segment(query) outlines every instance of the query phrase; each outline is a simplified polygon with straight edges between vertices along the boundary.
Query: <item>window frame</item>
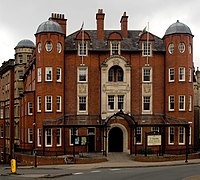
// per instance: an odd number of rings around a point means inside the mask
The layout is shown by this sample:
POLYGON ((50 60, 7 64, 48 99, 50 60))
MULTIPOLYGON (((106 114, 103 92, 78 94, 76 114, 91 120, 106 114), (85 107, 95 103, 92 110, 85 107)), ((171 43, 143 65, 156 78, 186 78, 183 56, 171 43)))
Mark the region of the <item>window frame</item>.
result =
POLYGON ((45 147, 52 147, 53 141, 52 132, 52 128, 46 128, 45 131, 45 147), (48 139, 50 136, 50 145, 48 142, 49 139, 48 139), (50 135, 49 133, 50 131, 50 135))
POLYGON ((57 96, 56 99, 56 110, 57 112, 61 112, 62 111, 61 107, 62 109, 62 97, 61 96, 57 96), (59 102, 58 100, 59 98, 59 102))
POLYGON ((52 97, 51 95, 47 95, 46 97, 45 95, 45 112, 52 112, 53 111, 52 106, 52 97), (48 103, 50 103, 50 105, 51 109, 47 109, 48 107, 48 103), (51 100, 51 101, 47 102, 48 98, 50 98, 51 100))
POLYGON ((87 82, 88 80, 88 68, 86 67, 78 67, 78 82, 87 82))
POLYGON ((142 72, 142 81, 145 82, 149 82, 147 83, 152 82, 152 68, 148 67, 143 67, 142 72), (148 69, 149 72, 147 72, 148 69))
POLYGON ((189 68, 189 80, 187 81, 192 82, 192 68, 189 68))
POLYGON ((62 146, 62 135, 61 128, 57 128, 56 131, 56 146, 62 146), (59 131, 59 137, 58 134, 58 129, 59 131), (58 142, 59 142, 59 143, 58 144, 58 142))
POLYGON ((33 103, 32 102, 28 102, 28 115, 33 115, 33 103))
POLYGON ((78 112, 87 112, 87 96, 79 96, 78 99, 78 112), (84 110, 83 108, 82 110, 83 107, 81 106, 85 106, 84 110))
POLYGON ((61 77, 62 73, 62 69, 59 67, 57 67, 56 70, 56 81, 58 82, 62 82, 62 75, 61 77))
POLYGON ((118 95, 117 98, 117 104, 118 110, 124 110, 124 95, 118 95), (121 109, 121 107, 122 107, 122 108, 121 109))
POLYGON ((38 96, 37 99, 37 112, 41 112, 41 96, 38 96))
POLYGON ((151 96, 143 96, 143 101, 142 105, 143 107, 142 108, 144 113, 151 112, 151 96), (147 104, 148 102, 149 106, 148 104, 149 108, 148 110, 146 109, 145 108, 145 104, 147 104), (148 97, 148 101, 147 103, 147 99, 148 97))
POLYGON ((75 144, 71 141, 75 141, 72 139, 75 138, 77 136, 78 136, 78 129, 75 129, 75 132, 73 136, 73 134, 74 128, 70 128, 69 131, 69 145, 72 146, 75 144), (73 137, 74 135, 75 137, 73 137))
POLYGON ((179 127, 178 130, 178 144, 181 145, 185 145, 185 128, 183 127, 179 127), (179 140, 184 140, 182 142, 179 140), (182 138, 180 137, 183 136, 182 138))
POLYGON ((119 41, 113 40, 115 41, 110 41, 110 55, 120 55, 121 53, 121 45, 120 41, 119 41))
POLYGON ((37 68, 37 82, 42 82, 42 68, 37 68))
POLYGON ((142 143, 142 127, 138 127, 137 126, 136 131, 135 144, 141 145, 142 143), (138 136, 139 136, 139 137, 138 138, 138 136))
POLYGON ((179 81, 181 82, 185 81, 185 67, 179 67, 179 81), (183 70, 183 71, 182 72, 182 70, 183 70))
POLYGON ((45 81, 49 82, 53 81, 53 68, 51 67, 45 67, 45 81))
POLYGON ((28 128, 28 143, 33 143, 33 129, 32 128, 28 128))
POLYGON ((168 144, 170 145, 174 145, 175 139, 175 128, 173 127, 168 127, 168 144))
POLYGON ((86 41, 78 41, 78 56, 88 56, 88 42, 86 41))
POLYGON ((147 57, 148 55, 148 57, 152 56, 152 43, 148 41, 149 42, 145 41, 142 43, 142 56, 147 57))
POLYGON ((189 95, 188 102, 188 109, 191 113, 192 109, 192 95, 189 95))
POLYGON ((115 109, 115 96, 113 95, 109 95, 107 96, 108 100, 107 98, 108 107, 108 111, 114 111, 115 109), (111 108, 112 105, 113 108, 111 108), (112 100, 112 101, 111 102, 111 100, 112 100))
POLYGON ((175 96, 173 95, 169 95, 168 102, 168 110, 170 111, 174 111, 175 109, 175 96), (170 108, 172 107, 172 103, 174 108, 170 108), (173 102, 172 99, 171 98, 173 98, 173 102))
POLYGON ((179 107, 179 111, 185 111, 185 95, 179 95, 179 101, 178 105, 179 107), (183 107, 183 108, 180 107, 184 106, 183 107), (182 98, 183 98, 183 99, 182 100, 182 98))
POLYGON ((169 82, 174 82, 175 80, 175 69, 173 68, 169 68, 169 82), (173 74, 172 72, 173 69, 173 74), (172 77, 173 77, 173 78, 172 79, 172 77))
POLYGON ((42 130, 43 129, 39 128, 37 130, 37 146, 40 147, 42 146, 42 130))

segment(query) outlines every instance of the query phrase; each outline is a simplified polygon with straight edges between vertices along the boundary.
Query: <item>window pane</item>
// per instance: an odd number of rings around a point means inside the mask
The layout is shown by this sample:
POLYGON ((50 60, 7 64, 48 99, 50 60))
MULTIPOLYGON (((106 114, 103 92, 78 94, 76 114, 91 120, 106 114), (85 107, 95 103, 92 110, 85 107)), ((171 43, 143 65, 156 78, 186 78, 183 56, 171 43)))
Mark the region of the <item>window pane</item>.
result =
POLYGON ((83 97, 79 97, 79 111, 86 111, 86 98, 84 95, 83 97))
POLYGON ((108 109, 110 110, 114 110, 114 95, 109 95, 108 98, 108 109))

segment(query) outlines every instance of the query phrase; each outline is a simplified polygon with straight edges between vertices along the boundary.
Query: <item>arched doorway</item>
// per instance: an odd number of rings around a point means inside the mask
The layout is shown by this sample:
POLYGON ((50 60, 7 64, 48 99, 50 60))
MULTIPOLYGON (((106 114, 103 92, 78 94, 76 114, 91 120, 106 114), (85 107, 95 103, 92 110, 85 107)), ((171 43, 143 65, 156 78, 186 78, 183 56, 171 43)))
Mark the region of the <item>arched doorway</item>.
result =
POLYGON ((118 127, 114 127, 109 131, 108 146, 108 151, 111 152, 123 152, 123 134, 122 130, 118 127))

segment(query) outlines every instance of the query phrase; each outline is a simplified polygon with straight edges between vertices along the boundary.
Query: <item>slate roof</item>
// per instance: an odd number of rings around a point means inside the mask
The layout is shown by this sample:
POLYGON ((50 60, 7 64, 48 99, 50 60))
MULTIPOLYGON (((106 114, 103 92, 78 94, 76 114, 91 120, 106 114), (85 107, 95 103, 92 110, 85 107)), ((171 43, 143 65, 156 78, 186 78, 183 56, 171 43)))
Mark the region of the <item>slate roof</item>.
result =
MULTIPOLYGON (((97 40, 97 31, 95 30, 84 30, 84 32, 88 33, 89 36, 91 41, 89 49, 89 51, 109 51, 109 45, 108 41, 107 41, 110 34, 114 32, 121 34, 121 30, 106 30, 104 31, 105 39, 104 41, 97 40)), ((128 31, 128 38, 123 38, 121 42, 121 51, 141 51, 140 41, 140 36, 142 32, 143 31, 137 30, 130 30, 132 31, 128 31)), ((79 32, 80 31, 77 31, 67 36, 65 40, 65 51, 70 51, 77 50, 76 41, 76 37, 79 32)), ((162 39, 154 35, 153 35, 155 40, 154 43, 154 47, 153 51, 165 51, 164 44, 162 39)))

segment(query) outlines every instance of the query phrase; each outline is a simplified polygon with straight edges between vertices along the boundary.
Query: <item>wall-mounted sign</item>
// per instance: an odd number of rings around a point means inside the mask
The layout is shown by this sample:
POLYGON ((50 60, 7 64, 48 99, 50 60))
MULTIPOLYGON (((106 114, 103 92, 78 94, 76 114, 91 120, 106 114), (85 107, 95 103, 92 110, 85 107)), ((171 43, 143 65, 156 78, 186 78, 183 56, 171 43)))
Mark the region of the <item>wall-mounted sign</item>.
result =
POLYGON ((76 136, 75 141, 75 145, 78 145, 83 146, 87 144, 87 136, 76 136))
POLYGON ((152 146, 161 145, 161 135, 148 135, 147 138, 147 144, 148 146, 152 146))

